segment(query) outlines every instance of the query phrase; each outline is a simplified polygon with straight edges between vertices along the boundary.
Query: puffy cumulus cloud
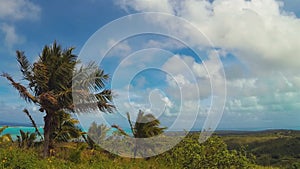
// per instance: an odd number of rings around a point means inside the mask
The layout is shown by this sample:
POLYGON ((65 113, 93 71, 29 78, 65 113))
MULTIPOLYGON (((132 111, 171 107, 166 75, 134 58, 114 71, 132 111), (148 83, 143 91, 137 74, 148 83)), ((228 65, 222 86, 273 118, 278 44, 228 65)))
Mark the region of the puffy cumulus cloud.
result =
POLYGON ((26 39, 22 36, 17 34, 15 30, 15 27, 11 25, 6 24, 2 24, 0 27, 0 29, 4 34, 4 39, 6 46, 10 48, 15 45, 18 44, 23 43, 25 40, 26 39))
MULTIPOLYGON (((168 59, 161 68, 172 75, 165 80, 169 83, 168 93, 178 96, 176 98, 186 99, 188 102, 182 105, 187 113, 191 106, 199 101, 199 96, 201 96, 200 100, 207 99, 211 96, 211 86, 210 79, 214 79, 216 89, 221 90, 224 80, 226 80, 227 88, 227 102, 224 115, 232 113, 233 116, 237 116, 236 121, 247 118, 259 122, 254 125, 268 121, 280 121, 284 114, 295 113, 300 110, 299 96, 300 82, 299 71, 298 69, 300 65, 299 56, 300 50, 299 46, 300 42, 300 20, 296 15, 289 11, 284 11, 286 9, 284 1, 270 0, 216 0, 212 1, 204 0, 188 0, 182 1, 178 0, 150 1, 127 0, 128 3, 123 5, 136 11, 143 12, 163 12, 175 15, 183 18, 198 28, 213 44, 220 51, 214 52, 210 52, 207 59, 204 59, 203 63, 197 63, 191 56, 186 56, 176 55, 168 59), (240 63, 233 63, 225 65, 226 79, 222 75, 221 70, 222 66, 217 64, 220 55, 226 57, 227 53, 233 55, 240 63), (183 96, 177 92, 188 93, 183 96), (161 2, 162 6, 158 7, 161 2)), ((172 35, 176 34, 180 37, 185 37, 185 40, 200 50, 210 48, 211 44, 187 25, 178 25, 178 21, 166 20, 168 17, 147 17, 147 21, 161 24, 162 28, 171 31, 172 35)))
POLYGON ((237 113, 249 112, 253 112, 255 114, 259 111, 263 110, 263 106, 261 106, 258 102, 258 98, 254 96, 249 96, 251 97, 245 97, 241 99, 235 99, 229 100, 226 109, 227 111, 237 113))
MULTIPOLYGON (((170 13, 184 18, 188 21, 197 26, 216 46, 233 53, 242 60, 253 67, 257 71, 261 69, 266 70, 284 68, 298 67, 300 64, 297 53, 300 53, 300 49, 298 45, 300 42, 300 35, 298 30, 300 30, 300 20, 293 15, 288 14, 282 10, 283 2, 272 0, 259 1, 261 0, 234 0, 216 0, 212 2, 201 0, 173 1, 150 1, 128 0, 126 5, 138 11, 157 11, 170 13)), ((178 26, 176 22, 168 21, 170 22, 163 21, 168 29, 176 33, 180 33, 187 37, 187 39, 197 44, 194 45, 210 45, 200 43, 198 38, 190 38, 197 37, 195 32, 185 31, 184 25, 178 26)), ((151 18, 154 20, 160 21, 161 18, 151 18)))
POLYGON ((28 0, 0 0, 0 18, 4 20, 12 20, 31 19, 38 19, 40 15, 41 9, 38 5, 35 4, 28 0))
POLYGON ((220 64, 218 59, 217 51, 213 51, 208 53, 208 58, 204 60, 200 63, 196 62, 192 56, 179 55, 175 55, 167 60, 163 66, 162 65, 162 70, 166 71, 171 77, 167 76, 166 80, 170 87, 168 89, 169 93, 177 94, 176 98, 189 99, 193 100, 194 99, 199 100, 200 98, 204 99, 211 96, 211 91, 214 90, 215 94, 223 93, 224 88, 224 84, 226 80, 222 73, 223 69, 222 65, 220 64), (214 83, 215 88, 212 88, 212 83, 214 83))
POLYGON ((107 52, 109 53, 104 53, 107 51, 101 51, 102 55, 110 56, 119 57, 125 57, 129 55, 132 51, 132 49, 130 45, 129 46, 128 41, 117 42, 116 40, 112 39, 110 39, 107 43, 107 48, 111 50, 107 52))
POLYGON ((145 112, 145 113, 149 113, 153 114, 157 118, 161 116, 173 116, 173 109, 175 106, 175 104, 173 96, 166 95, 161 89, 155 88, 149 88, 147 89, 138 89, 133 92, 128 91, 130 90, 123 89, 117 90, 118 95, 119 96, 114 99, 114 104, 117 108, 118 111, 125 116, 125 112, 133 113, 131 114, 133 118, 134 119, 135 119, 137 114, 136 111, 141 110, 145 112))
MULTIPOLYGON (((257 114, 263 113, 266 117, 273 117, 269 115, 275 112, 289 113, 293 112, 296 113, 300 108, 300 96, 299 87, 300 77, 292 74, 286 74, 274 72, 270 73, 268 77, 264 76, 257 76, 259 77, 225 79, 220 73, 221 67, 215 67, 210 77, 205 70, 204 63, 208 66, 214 67, 214 59, 210 57, 202 63, 198 63, 190 56, 185 56, 175 55, 166 61, 162 68, 173 76, 166 79, 169 85, 167 93, 172 94, 177 99, 186 100, 181 106, 182 113, 189 114, 198 112, 194 105, 199 105, 202 111, 198 111, 202 116, 206 116, 208 112, 206 106, 210 106, 210 103, 202 104, 198 102, 206 99, 210 100, 211 94, 211 89, 210 78, 213 78, 227 81, 227 100, 225 108, 225 114, 229 114, 229 116, 236 116, 242 119, 246 118, 263 122, 258 118, 263 117, 257 114), (185 73, 190 71, 191 75, 185 73)), ((178 112, 172 115, 178 115, 178 112)), ((276 117, 273 118, 276 122, 276 117)))
POLYGON ((14 45, 23 43, 25 42, 25 38, 21 35, 20 35, 16 32, 16 28, 14 24, 14 22, 22 20, 35 20, 39 18, 41 10, 41 8, 30 1, 28 0, 0 0, 0 23, 3 23, 0 25, 0 29, 4 37, 2 38, 6 47, 8 47, 10 51, 14 45))
POLYGON ((179 42, 174 40, 169 39, 165 40, 157 40, 151 39, 144 44, 144 48, 160 48, 172 50, 173 49, 181 49, 187 47, 185 46, 179 42))
MULTIPOLYGON (((268 77, 263 77, 238 79, 232 80, 227 81, 228 91, 227 104, 225 109, 228 114, 233 112, 238 114, 243 113, 255 115, 262 113, 268 114, 269 116, 276 112, 284 114, 289 113, 298 113, 300 108, 300 96, 299 87, 296 80, 300 78, 296 76, 287 77, 283 77, 280 73, 276 74, 272 74, 268 77)), ((271 116, 272 117, 276 120, 276 116, 271 116)))

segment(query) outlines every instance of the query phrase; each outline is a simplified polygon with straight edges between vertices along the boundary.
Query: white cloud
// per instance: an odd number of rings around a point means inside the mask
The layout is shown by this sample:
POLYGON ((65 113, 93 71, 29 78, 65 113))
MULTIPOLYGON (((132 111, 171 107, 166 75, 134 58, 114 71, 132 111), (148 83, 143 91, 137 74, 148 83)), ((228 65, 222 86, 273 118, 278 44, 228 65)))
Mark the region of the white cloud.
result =
POLYGON ((0 28, 0 30, 4 33, 4 37, 5 45, 9 48, 11 49, 14 45, 23 43, 25 40, 26 39, 22 36, 17 34, 15 30, 15 27, 11 25, 6 24, 2 24, 0 28))
MULTIPOLYGON (((249 1, 241 0, 216 0, 211 3, 208 1, 189 0, 185 1, 149 1, 129 0, 127 5, 138 11, 162 11, 182 17, 186 19, 199 28, 216 46, 233 53, 241 60, 246 62, 255 68, 254 70, 259 71, 262 69, 267 71, 269 70, 285 68, 285 69, 298 68, 300 64, 297 53, 300 53, 300 48, 298 47, 300 43, 300 35, 298 30, 300 30, 300 20, 293 15, 288 15, 281 10, 283 4, 278 1, 272 0, 264 0, 266 1, 256 0, 249 1), (163 8, 156 8, 162 3, 163 8)), ((208 44, 200 44, 199 40, 195 32, 185 31, 184 25, 178 26, 178 22, 166 21, 161 26, 166 26, 168 30, 187 36, 187 40, 193 41, 197 45, 210 45, 208 44)), ((159 23, 160 18, 151 18, 159 23)))
POLYGON ((39 18, 41 12, 41 8, 37 5, 28 0, 0 0, 0 30, 3 34, 4 35, 3 39, 6 46, 10 50, 12 50, 13 46, 17 44, 21 44, 25 42, 25 37, 24 37, 16 32, 16 27, 15 22, 22 20, 35 20, 39 18))
POLYGON ((122 1, 117 1, 118 6, 119 5, 126 10, 127 10, 128 7, 135 9, 138 9, 142 11, 152 11, 159 12, 172 13, 173 11, 172 7, 170 5, 168 0, 138 0, 130 1, 124 0, 122 1))
POLYGON ((33 3, 28 0, 0 0, 0 18, 4 20, 13 20, 32 19, 38 19, 40 15, 41 9, 40 7, 33 3))
POLYGON ((219 93, 219 90, 224 90, 224 83, 226 79, 223 76, 221 72, 222 70, 222 65, 219 64, 215 52, 210 52, 208 58, 200 63, 196 62, 193 57, 189 56, 185 56, 175 55, 166 61, 162 68, 165 71, 170 74, 171 77, 167 77, 166 81, 167 81, 170 87, 169 89, 169 93, 177 94, 176 98, 189 99, 198 99, 202 98, 203 99, 211 96, 211 92, 212 88, 211 82, 213 82, 216 87, 213 89, 215 93, 219 93), (206 69, 209 68, 209 70, 206 69), (213 79, 213 81, 210 80, 213 79))
MULTIPOLYGON (((109 51, 107 56, 108 56, 125 57, 129 55, 127 54, 130 54, 132 50, 130 46, 127 41, 118 42, 113 39, 110 39, 107 43, 108 48, 112 49, 109 51)), ((105 54, 104 52, 101 54, 105 54)))
POLYGON ((144 46, 144 48, 155 48, 166 49, 164 50, 168 49, 170 50, 173 49, 181 49, 185 47, 184 45, 179 42, 170 39, 161 41, 162 40, 154 40, 152 39, 148 41, 147 42, 144 46))
MULTIPOLYGON (((197 27, 201 32, 207 36, 218 49, 217 53, 211 52, 207 54, 208 58, 203 59, 203 63, 197 63, 193 57, 177 55, 171 57, 163 64, 162 69, 172 76, 166 79, 169 85, 166 92, 175 98, 174 106, 170 115, 178 114, 178 99, 187 100, 181 105, 185 113, 195 113, 193 106, 204 99, 210 100, 211 92, 211 88, 210 79, 214 79, 215 90, 222 89, 222 82, 227 79, 227 101, 225 114, 231 114, 239 117, 234 120, 244 120, 247 118, 263 122, 272 120, 276 121, 276 118, 283 117, 285 113, 297 113, 300 109, 300 84, 299 69, 300 63, 299 56, 300 50, 299 46, 300 42, 300 19, 290 12, 283 11, 284 5, 281 1, 271 0, 233 0, 214 0, 212 3, 207 0, 187 0, 183 1, 179 0, 150 1, 128 0, 122 5, 135 11, 144 12, 166 12, 177 16, 182 17, 197 27), (220 72, 223 66, 218 63, 218 55, 224 56, 230 54, 243 64, 233 62, 229 59, 224 62, 231 62, 225 70, 229 78, 225 79, 220 72), (185 93, 182 99, 180 92, 185 93), (209 68, 209 75, 206 68, 209 68), (235 64, 236 68, 231 66, 235 64)), ((201 37, 186 25, 181 25, 171 20, 166 20, 166 18, 152 17, 147 16, 148 22, 161 24, 162 28, 168 30, 173 35, 184 36, 186 41, 192 44, 194 48, 206 50, 210 45, 205 40, 201 42, 201 37)), ((148 44, 159 47, 164 47, 171 50, 173 49, 166 44, 153 41, 148 44)), ((205 108, 201 105, 203 114, 205 108)))

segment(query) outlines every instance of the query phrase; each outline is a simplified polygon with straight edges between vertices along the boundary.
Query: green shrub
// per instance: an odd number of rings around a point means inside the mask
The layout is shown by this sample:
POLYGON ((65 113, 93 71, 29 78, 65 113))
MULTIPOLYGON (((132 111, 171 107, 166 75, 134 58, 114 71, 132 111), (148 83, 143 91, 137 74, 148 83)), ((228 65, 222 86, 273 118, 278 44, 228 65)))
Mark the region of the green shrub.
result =
POLYGON ((249 168, 253 167, 254 160, 252 155, 247 155, 246 151, 235 151, 237 150, 230 151, 227 149, 227 145, 218 137, 212 137, 202 144, 198 143, 198 137, 194 135, 193 136, 189 136, 181 141, 177 146, 173 148, 169 151, 157 157, 157 160, 164 160, 167 165, 173 168, 192 168, 196 169, 201 168, 249 168))

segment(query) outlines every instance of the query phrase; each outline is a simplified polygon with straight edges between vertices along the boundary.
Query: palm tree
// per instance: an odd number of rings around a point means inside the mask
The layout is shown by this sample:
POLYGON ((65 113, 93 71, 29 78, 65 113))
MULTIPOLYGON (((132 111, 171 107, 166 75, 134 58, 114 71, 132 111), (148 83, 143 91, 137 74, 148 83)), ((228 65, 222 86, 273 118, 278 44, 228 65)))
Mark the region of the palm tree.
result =
POLYGON ((53 140, 52 136, 56 127, 58 125, 56 119, 57 116, 64 111, 69 112, 75 112, 75 108, 80 110, 82 112, 87 112, 93 109, 99 109, 104 112, 113 112, 115 107, 111 104, 112 98, 112 92, 108 89, 104 89, 105 83, 110 77, 102 70, 92 63, 86 67, 81 66, 80 69, 76 69, 76 65, 80 62, 77 61, 77 56, 73 54, 74 48, 68 48, 63 50, 55 41, 51 46, 45 46, 42 51, 38 59, 34 64, 30 64, 27 58, 24 54, 24 52, 18 51, 16 52, 21 71, 25 80, 28 81, 28 87, 16 82, 9 74, 5 73, 2 74, 11 84, 15 89, 17 89, 20 95, 26 102, 33 103, 39 106, 41 112, 45 112, 44 121, 44 148, 43 153, 44 157, 48 157, 50 152, 50 148, 53 147, 53 140), (72 89, 72 83, 73 75, 77 75, 82 74, 87 76, 79 76, 83 79, 79 82, 78 80, 76 85, 86 86, 88 89, 76 88, 76 92, 80 93, 83 98, 81 107, 77 102, 75 107, 73 100, 72 94, 74 87, 72 89), (91 106, 85 101, 84 96, 90 96, 92 95, 94 99, 92 103, 97 105, 97 107, 91 106))
POLYGON ((161 122, 157 119, 156 119, 154 115, 150 114, 148 114, 144 115, 144 111, 143 113, 140 109, 135 123, 134 125, 133 125, 130 118, 130 114, 128 112, 127 115, 128 121, 131 128, 132 133, 135 138, 147 138, 159 135, 159 134, 163 133, 166 128, 167 127, 159 127, 160 123, 161 122))
MULTIPOLYGON (((131 129, 132 134, 134 138, 148 138, 162 134, 166 128, 167 127, 160 127, 160 121, 157 119, 156 119, 154 115, 150 114, 144 114, 140 109, 135 123, 133 125, 129 113, 127 113, 127 119, 131 129)), ((137 139, 135 144, 134 151, 134 157, 136 157, 138 148, 141 148, 141 143, 138 142, 138 139, 137 139)), ((129 136, 129 134, 127 133, 121 128, 117 125, 113 124, 112 127, 117 129, 118 130, 124 135, 129 136)), ((145 145, 144 145, 142 146, 147 146, 145 145)))
POLYGON ((106 124, 97 125, 96 121, 95 123, 94 121, 89 128, 88 131, 88 135, 95 143, 100 144, 107 138, 107 134, 110 129, 110 128, 105 125, 106 124))
POLYGON ((8 128, 8 126, 4 126, 0 128, 0 143, 7 142, 12 142, 12 138, 10 134, 7 134, 1 135, 4 130, 8 128))

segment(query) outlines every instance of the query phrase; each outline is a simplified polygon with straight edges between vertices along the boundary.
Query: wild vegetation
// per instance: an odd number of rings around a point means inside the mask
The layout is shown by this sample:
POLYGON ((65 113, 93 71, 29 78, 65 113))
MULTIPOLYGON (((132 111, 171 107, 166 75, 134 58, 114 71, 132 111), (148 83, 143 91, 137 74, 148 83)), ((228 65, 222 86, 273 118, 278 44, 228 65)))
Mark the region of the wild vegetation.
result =
POLYGON ((209 138, 209 141, 204 144, 200 144, 197 140, 197 135, 190 135, 184 139, 183 139, 181 143, 172 149, 160 155, 145 159, 144 158, 138 159, 134 159, 124 158, 111 154, 97 146, 91 149, 89 148, 87 143, 79 142, 57 143, 52 156, 44 159, 42 157, 41 151, 42 147, 38 143, 31 147, 25 146, 20 147, 17 143, 11 143, 1 144, 0 149, 0 158, 3 162, 1 164, 3 168, 78 168, 179 168, 251 168, 256 167, 251 156, 244 152, 233 150, 231 151, 227 150, 226 145, 220 138, 216 137, 209 138))
MULTIPOLYGON (((145 151, 156 151, 155 147, 151 147, 146 144, 142 146, 136 142, 131 142, 130 138, 147 138, 160 135, 162 140, 154 144, 160 144, 167 140, 170 140, 172 136, 164 134, 165 127, 160 127, 160 121, 151 114, 145 114, 141 111, 138 112, 136 122, 132 123, 129 113, 127 114, 128 122, 131 128, 131 133, 127 133, 116 124, 111 127, 118 129, 113 134, 107 134, 110 128, 102 124, 93 123, 86 134, 77 126, 78 121, 71 116, 75 109, 71 92, 76 92, 82 99, 77 108, 83 113, 95 108, 99 109, 103 112, 114 112, 114 106, 111 102, 113 95, 111 90, 104 86, 110 77, 92 63, 86 67, 75 68, 78 63, 77 56, 73 54, 73 48, 62 49, 55 41, 52 46, 45 46, 35 64, 30 64, 23 52, 17 50, 17 58, 23 78, 27 81, 28 86, 18 83, 7 72, 1 75, 7 79, 25 101, 39 106, 41 112, 45 112, 43 137, 28 110, 23 110, 36 129, 34 133, 25 132, 21 130, 15 141, 10 134, 1 134, 8 126, 0 127, 0 168, 7 168, 33 169, 38 168, 124 168, 229 168, 265 168, 254 163, 265 165, 263 158, 268 157, 268 153, 272 157, 280 159, 294 150, 291 154, 294 160, 299 157, 299 137, 291 137, 280 134, 276 136, 271 135, 266 138, 257 139, 249 137, 250 141, 243 136, 234 136, 228 135, 219 137, 214 135, 201 145, 198 141, 199 133, 191 133, 184 137, 180 143, 171 149, 161 154, 151 157, 144 158, 123 158, 116 155, 122 153, 120 147, 124 148, 136 157, 140 152, 141 157, 145 151), (72 86, 72 77, 83 73, 84 79, 72 86), (278 147, 282 154, 271 154, 272 150, 266 144, 271 144, 278 147), (93 103, 96 107, 90 106, 89 102, 84 102, 85 98, 93 96, 93 103), (284 141, 290 142, 291 149, 284 152, 284 141), (104 149, 97 144, 108 145, 109 150, 104 149), (88 86, 86 89, 75 86, 88 86)), ((283 167, 300 167, 298 162, 291 165, 273 165, 283 167)))
POLYGON ((300 131, 288 130, 269 130, 271 131, 253 132, 231 133, 223 134, 219 133, 228 146, 229 149, 236 149, 239 147, 243 146, 247 152, 251 153, 256 156, 256 163, 260 165, 266 166, 270 166, 282 168, 300 168, 300 131))

